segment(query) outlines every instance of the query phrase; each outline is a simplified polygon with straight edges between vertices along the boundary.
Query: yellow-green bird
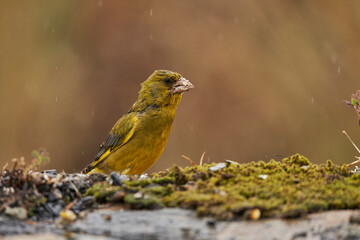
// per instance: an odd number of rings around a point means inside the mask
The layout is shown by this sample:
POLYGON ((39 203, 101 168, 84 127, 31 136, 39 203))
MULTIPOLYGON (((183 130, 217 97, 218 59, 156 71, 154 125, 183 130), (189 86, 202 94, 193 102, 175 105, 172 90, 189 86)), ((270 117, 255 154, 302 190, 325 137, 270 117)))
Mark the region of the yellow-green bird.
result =
POLYGON ((147 80, 142 83, 138 98, 129 111, 120 118, 114 125, 106 139, 100 147, 100 149, 93 163, 83 170, 83 173, 100 173, 109 174, 114 171, 123 174, 142 174, 155 163, 162 153, 165 147, 175 115, 176 109, 182 97, 182 93, 194 87, 190 82, 178 73, 166 70, 156 70, 147 80))

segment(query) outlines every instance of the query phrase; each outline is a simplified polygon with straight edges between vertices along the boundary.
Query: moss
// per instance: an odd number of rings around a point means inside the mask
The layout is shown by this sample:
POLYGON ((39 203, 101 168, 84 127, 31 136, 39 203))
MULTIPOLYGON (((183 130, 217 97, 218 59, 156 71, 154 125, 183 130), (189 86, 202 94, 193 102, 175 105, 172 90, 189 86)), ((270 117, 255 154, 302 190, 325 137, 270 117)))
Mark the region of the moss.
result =
POLYGON ((124 185, 125 184, 130 187, 145 187, 149 185, 150 183, 151 185, 151 181, 148 179, 143 179, 145 180, 128 181, 124 181, 124 185))
POLYGON ((293 155, 287 158, 283 159, 283 163, 292 165, 295 164, 301 167, 301 166, 305 166, 310 165, 310 161, 305 157, 299 154, 294 154, 296 155, 293 155))
POLYGON ((304 201, 303 206, 306 207, 306 208, 309 213, 313 212, 317 212, 322 211, 328 209, 329 205, 328 204, 325 200, 314 200, 308 199, 304 201))
POLYGON ((113 187, 106 183, 97 183, 87 191, 86 195, 94 195, 98 202, 108 201, 110 196, 121 189, 124 195, 124 202, 131 208, 155 208, 163 206, 170 207, 181 207, 195 210, 198 216, 212 216, 218 219, 227 220, 243 218, 246 211, 256 208, 260 210, 262 218, 278 216, 289 218, 301 217, 308 213, 316 212, 334 209, 360 208, 360 174, 350 174, 345 165, 339 166, 329 160, 324 164, 312 164, 306 157, 296 154, 279 161, 271 160, 267 163, 263 161, 242 164, 228 163, 220 165, 214 163, 182 168, 176 166, 163 172, 160 172, 145 180, 134 180, 128 181, 121 187, 113 187))
POLYGON ((121 187, 119 186, 111 186, 109 183, 105 182, 97 182, 99 183, 95 183, 92 187, 88 188, 85 194, 83 195, 86 196, 90 195, 94 196, 97 201, 101 203, 104 202, 108 201, 112 195, 116 192, 121 190, 121 187))
POLYGON ((148 191, 153 194, 159 196, 167 196, 171 194, 174 190, 174 189, 170 184, 166 186, 154 186, 149 188, 148 191))
POLYGON ((175 182, 175 178, 173 176, 169 176, 167 175, 163 177, 160 177, 156 178, 156 177, 153 179, 152 180, 153 183, 162 185, 166 184, 173 183, 175 182))
POLYGON ((282 216, 285 218, 297 218, 301 217, 305 215, 307 211, 307 209, 305 206, 301 205, 293 204, 295 205, 285 205, 281 210, 282 216))
POLYGON ((163 203, 157 197, 146 195, 144 195, 140 197, 135 197, 135 194, 129 194, 125 196, 124 201, 125 203, 129 204, 130 208, 135 209, 154 209, 161 208, 163 207, 163 203))
POLYGON ((46 197, 42 197, 35 200, 36 205, 37 204, 43 204, 47 202, 47 198, 46 197))

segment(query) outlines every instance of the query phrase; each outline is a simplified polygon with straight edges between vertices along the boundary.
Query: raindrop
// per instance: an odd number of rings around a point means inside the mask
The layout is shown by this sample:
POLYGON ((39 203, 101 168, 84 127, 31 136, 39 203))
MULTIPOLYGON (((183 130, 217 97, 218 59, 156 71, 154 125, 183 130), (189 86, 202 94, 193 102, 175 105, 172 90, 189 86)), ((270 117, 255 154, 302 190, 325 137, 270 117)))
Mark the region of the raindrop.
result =
POLYGON ((254 18, 253 16, 252 21, 255 22, 255 17, 254 18))
POLYGON ((52 33, 56 32, 54 30, 54 28, 51 28, 52 33))
POLYGON ((151 8, 149 14, 150 12, 150 16, 153 16, 153 10, 151 8))
POLYGON ((314 97, 311 97, 311 103, 314 104, 314 97))
POLYGON ((103 2, 104 1, 100 0, 98 2, 98 7, 102 7, 103 6, 103 2))
POLYGON ((57 67, 56 65, 55 70, 58 70, 58 66, 57 67))
POLYGON ((56 95, 55 100, 57 103, 58 101, 58 97, 56 95))
POLYGON ((153 36, 151 35, 150 34, 149 38, 152 42, 153 39, 153 36))
POLYGON ((234 19, 234 23, 237 24, 238 24, 238 18, 236 16, 234 19))
POLYGON ((342 73, 341 72, 341 67, 339 65, 337 69, 338 74, 342 73))

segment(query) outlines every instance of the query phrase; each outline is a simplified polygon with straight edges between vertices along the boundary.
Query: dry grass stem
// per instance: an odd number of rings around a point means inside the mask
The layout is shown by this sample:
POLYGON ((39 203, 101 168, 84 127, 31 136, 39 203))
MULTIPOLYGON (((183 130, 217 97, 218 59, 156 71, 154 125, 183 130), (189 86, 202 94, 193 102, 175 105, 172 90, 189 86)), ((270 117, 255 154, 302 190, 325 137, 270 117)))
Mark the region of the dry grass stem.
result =
POLYGON ((203 153, 200 159, 200 166, 204 165, 203 164, 203 160, 206 152, 203 152, 203 153))
MULTIPOLYGON (((345 130, 343 130, 342 133, 346 135, 349 140, 353 145, 358 152, 360 153, 360 151, 358 147, 356 145, 352 140, 345 130)), ((360 163, 360 157, 356 157, 356 156, 354 157, 358 159, 357 160, 353 162, 346 165, 347 168, 352 166, 358 163, 360 163)))
POLYGON ((194 166, 196 166, 195 162, 194 162, 188 157, 184 155, 180 155, 187 160, 194 166))

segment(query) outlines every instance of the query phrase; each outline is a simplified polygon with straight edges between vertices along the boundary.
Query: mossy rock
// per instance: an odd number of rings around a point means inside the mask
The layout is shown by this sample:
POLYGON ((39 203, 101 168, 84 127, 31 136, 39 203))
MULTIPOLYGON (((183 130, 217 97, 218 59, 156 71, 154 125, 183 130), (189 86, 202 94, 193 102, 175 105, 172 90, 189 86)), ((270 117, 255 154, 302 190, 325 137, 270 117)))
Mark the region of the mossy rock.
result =
POLYGON ((106 201, 117 191, 126 191, 124 202, 134 208, 181 207, 195 210, 199 216, 212 216, 218 219, 228 220, 242 218, 245 211, 251 209, 260 209, 262 217, 282 217, 289 218, 300 217, 310 213, 334 209, 360 208, 360 175, 351 173, 346 169, 345 165, 341 166, 334 164, 329 160, 324 164, 312 164, 306 157, 296 154, 280 161, 271 160, 267 163, 263 161, 240 164, 232 163, 221 164, 217 165, 216 163, 182 168, 176 166, 164 172, 159 173, 148 179, 125 181, 123 187, 114 187, 104 183, 95 185, 87 191, 87 195, 94 195, 97 200, 106 201), (146 198, 133 198, 136 191, 141 192, 146 198))

